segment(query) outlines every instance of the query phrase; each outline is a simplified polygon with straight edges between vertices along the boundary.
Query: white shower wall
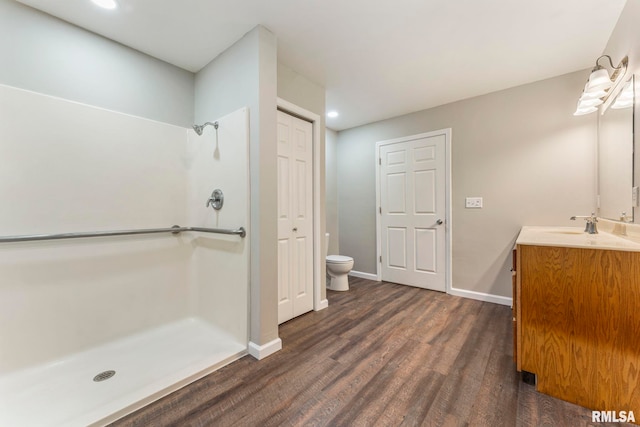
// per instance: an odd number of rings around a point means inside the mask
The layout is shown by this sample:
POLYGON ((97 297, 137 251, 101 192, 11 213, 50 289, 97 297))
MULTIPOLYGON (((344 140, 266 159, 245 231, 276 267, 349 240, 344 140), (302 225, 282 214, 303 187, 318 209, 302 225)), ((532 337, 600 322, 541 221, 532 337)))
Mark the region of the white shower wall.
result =
MULTIPOLYGON (((218 119, 219 127, 216 131, 213 126, 206 126, 202 136, 189 132, 187 147, 186 164, 188 180, 187 185, 187 223, 210 228, 237 228, 242 226, 249 232, 249 220, 248 113, 248 109, 244 108, 218 119), (224 207, 217 211, 204 206, 214 189, 222 189, 224 196, 224 207)), ((248 324, 249 238, 241 239, 235 236, 199 234, 194 236, 193 252, 190 261, 190 282, 194 289, 190 294, 190 311, 234 336, 237 341, 247 345, 248 339, 248 324)))
MULTIPOLYGON (((183 129, 8 87, 2 86, 0 90, 0 190, 0 235, 52 233, 169 226, 184 223, 186 216, 186 179, 181 161, 187 132, 183 129)), ((188 315, 188 304, 175 297, 183 291, 190 248, 170 236, 119 238, 0 244, 0 373, 48 361, 145 328, 188 315)))
MULTIPOLYGON (((200 138, 192 130, 0 85, 0 235, 29 234, 167 227, 174 225, 229 228, 248 226, 247 111, 242 110, 220 119, 217 152, 214 128, 208 127, 200 138), (217 213, 204 205, 214 187, 225 191, 225 207, 217 213)), ((64 357, 114 340, 186 318, 197 317, 228 332, 246 348, 248 316, 248 244, 237 236, 184 233, 177 237, 170 234, 0 244, 0 376, 64 357)))

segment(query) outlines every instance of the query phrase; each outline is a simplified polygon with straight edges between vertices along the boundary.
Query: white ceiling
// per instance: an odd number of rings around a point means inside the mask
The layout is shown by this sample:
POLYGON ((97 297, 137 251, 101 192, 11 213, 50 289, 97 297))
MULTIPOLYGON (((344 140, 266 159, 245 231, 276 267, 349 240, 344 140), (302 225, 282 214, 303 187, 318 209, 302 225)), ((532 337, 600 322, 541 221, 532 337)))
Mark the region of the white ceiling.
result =
POLYGON ((23 3, 195 73, 259 23, 278 36, 278 60, 326 88, 327 110, 338 109, 340 117, 326 120, 329 127, 339 130, 591 67, 605 47, 626 0, 270 0, 118 0, 120 7, 114 11, 100 10, 88 0, 18 0, 23 3))

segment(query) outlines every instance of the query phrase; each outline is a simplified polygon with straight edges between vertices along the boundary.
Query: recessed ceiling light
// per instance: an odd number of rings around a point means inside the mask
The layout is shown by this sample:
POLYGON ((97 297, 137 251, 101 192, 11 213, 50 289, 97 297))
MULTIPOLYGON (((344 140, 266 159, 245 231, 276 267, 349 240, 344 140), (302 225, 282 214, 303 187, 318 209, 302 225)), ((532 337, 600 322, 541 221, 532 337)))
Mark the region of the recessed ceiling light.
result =
POLYGON ((93 3, 105 9, 107 9, 111 10, 116 8, 117 4, 115 0, 92 0, 93 3))
POLYGON ((327 117, 332 118, 338 117, 339 115, 340 114, 336 111, 330 111, 327 113, 327 117))

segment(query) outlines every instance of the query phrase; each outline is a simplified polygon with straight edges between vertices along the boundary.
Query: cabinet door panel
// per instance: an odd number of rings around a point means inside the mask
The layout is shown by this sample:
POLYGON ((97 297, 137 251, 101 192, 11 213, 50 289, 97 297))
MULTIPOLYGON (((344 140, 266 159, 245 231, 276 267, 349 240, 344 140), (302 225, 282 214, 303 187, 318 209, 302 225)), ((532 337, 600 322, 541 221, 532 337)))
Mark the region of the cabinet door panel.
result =
POLYGON ((585 406, 592 404, 589 390, 596 387, 596 373, 597 369, 594 337, 592 333, 594 326, 593 308, 594 303, 587 292, 593 279, 583 265, 589 265, 593 255, 578 249, 568 250, 568 248, 524 246, 522 250, 521 262, 522 266, 522 322, 523 344, 522 369, 537 374, 539 391, 585 406))

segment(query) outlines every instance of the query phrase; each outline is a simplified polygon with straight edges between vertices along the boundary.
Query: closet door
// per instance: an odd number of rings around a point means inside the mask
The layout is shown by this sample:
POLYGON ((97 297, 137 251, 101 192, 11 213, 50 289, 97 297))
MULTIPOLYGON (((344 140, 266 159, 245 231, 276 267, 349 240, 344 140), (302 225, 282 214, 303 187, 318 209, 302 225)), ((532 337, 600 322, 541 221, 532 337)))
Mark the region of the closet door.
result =
POLYGON ((312 198, 313 194, 312 169, 312 124, 278 110, 277 146, 278 204, 278 321, 282 323, 313 309, 313 237, 312 198))

